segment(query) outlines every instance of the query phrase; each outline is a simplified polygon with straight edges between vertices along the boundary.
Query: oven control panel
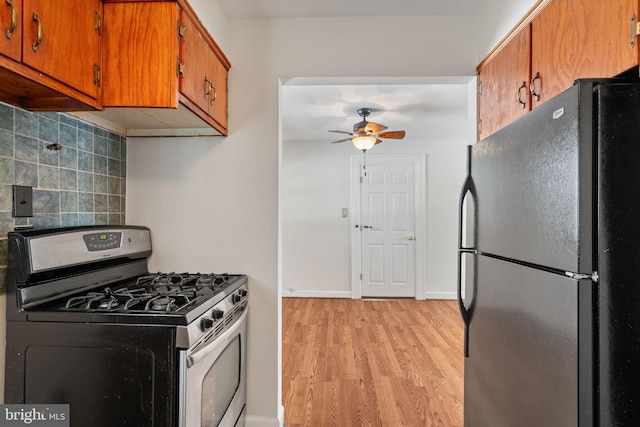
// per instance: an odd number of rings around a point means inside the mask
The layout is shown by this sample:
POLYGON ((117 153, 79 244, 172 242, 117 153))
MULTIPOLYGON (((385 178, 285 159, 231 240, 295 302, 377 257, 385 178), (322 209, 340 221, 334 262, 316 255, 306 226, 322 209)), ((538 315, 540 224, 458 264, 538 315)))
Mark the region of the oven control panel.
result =
POLYGON ((87 226, 79 227, 29 231, 20 233, 31 265, 31 273, 99 261, 109 258, 130 257, 147 257, 151 252, 151 242, 149 229, 145 227, 131 226, 87 226))
POLYGON ((97 251, 119 248, 121 243, 122 237, 122 232, 99 232, 95 233, 87 234, 83 235, 83 239, 87 247, 90 252, 97 251))

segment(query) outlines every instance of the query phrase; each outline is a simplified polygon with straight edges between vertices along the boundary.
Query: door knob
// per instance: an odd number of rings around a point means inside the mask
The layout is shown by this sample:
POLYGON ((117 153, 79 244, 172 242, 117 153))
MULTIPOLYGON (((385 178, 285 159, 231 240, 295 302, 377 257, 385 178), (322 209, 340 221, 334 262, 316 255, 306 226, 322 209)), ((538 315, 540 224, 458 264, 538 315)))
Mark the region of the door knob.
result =
POLYGON ((408 240, 413 241, 414 240, 414 236, 410 236, 409 235, 408 240))

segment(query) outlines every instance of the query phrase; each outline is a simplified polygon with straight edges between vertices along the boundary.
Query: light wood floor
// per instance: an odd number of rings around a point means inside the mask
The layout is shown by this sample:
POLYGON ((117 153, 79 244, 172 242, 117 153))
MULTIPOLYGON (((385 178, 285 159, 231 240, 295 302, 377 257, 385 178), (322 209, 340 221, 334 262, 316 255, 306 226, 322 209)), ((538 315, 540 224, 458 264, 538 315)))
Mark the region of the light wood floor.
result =
POLYGON ((455 302, 438 300, 418 301, 412 299, 368 300, 296 298, 283 298, 283 400, 286 427, 413 426, 436 426, 451 427, 462 426, 463 396, 463 375, 462 322, 455 302))

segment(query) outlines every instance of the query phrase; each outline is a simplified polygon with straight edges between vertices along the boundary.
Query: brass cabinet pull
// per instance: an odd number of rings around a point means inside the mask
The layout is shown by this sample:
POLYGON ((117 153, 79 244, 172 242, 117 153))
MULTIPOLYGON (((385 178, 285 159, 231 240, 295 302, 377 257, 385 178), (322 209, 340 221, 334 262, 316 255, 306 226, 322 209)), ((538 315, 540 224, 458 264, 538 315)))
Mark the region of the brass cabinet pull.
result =
POLYGON ((215 86, 211 82, 211 85, 213 89, 214 94, 212 99, 209 101, 211 105, 212 104, 216 101, 217 97, 217 90, 215 86))
POLYGON ((208 103, 213 104, 217 97, 217 90, 215 86, 212 81, 210 81, 205 75, 205 87, 206 85, 205 93, 205 97, 208 97, 211 93, 213 90, 213 96, 208 103))
POLYGON ((517 101, 520 105, 522 109, 525 109, 526 107, 526 100, 523 99, 521 95, 522 95, 522 89, 525 89, 526 92, 526 82, 523 81, 521 86, 518 88, 517 93, 517 101))
POLYGON ((34 52, 36 52, 43 39, 43 31, 41 22, 39 19, 38 15, 35 11, 32 16, 34 21, 36 21, 37 25, 37 38, 35 42, 33 43, 32 47, 34 52))
POLYGON ((13 33, 17 27, 18 21, 17 9, 13 3, 13 0, 6 0, 7 5, 8 4, 11 9, 11 22, 10 27, 6 29, 6 37, 11 40, 13 33))
POLYGON ((211 81, 205 76, 205 95, 204 93, 205 98, 209 96, 211 92, 213 86, 211 81))
POLYGON ((540 96, 539 92, 536 92, 536 80, 540 80, 541 78, 539 72, 536 72, 533 78, 530 83, 529 89, 532 96, 535 100, 535 101, 539 101, 540 100, 540 96))

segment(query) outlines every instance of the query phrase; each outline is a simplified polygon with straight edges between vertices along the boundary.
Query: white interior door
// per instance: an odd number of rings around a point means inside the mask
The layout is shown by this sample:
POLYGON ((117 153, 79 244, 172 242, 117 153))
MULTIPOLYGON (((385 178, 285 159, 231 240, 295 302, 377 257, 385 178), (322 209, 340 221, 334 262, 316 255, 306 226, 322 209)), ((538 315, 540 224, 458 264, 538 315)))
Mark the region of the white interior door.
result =
POLYGON ((361 173, 361 219, 359 227, 361 234, 361 256, 362 264, 361 295, 367 297, 416 297, 415 276, 416 208, 415 165, 404 162, 390 162, 386 164, 372 164, 366 166, 366 173, 361 173))

